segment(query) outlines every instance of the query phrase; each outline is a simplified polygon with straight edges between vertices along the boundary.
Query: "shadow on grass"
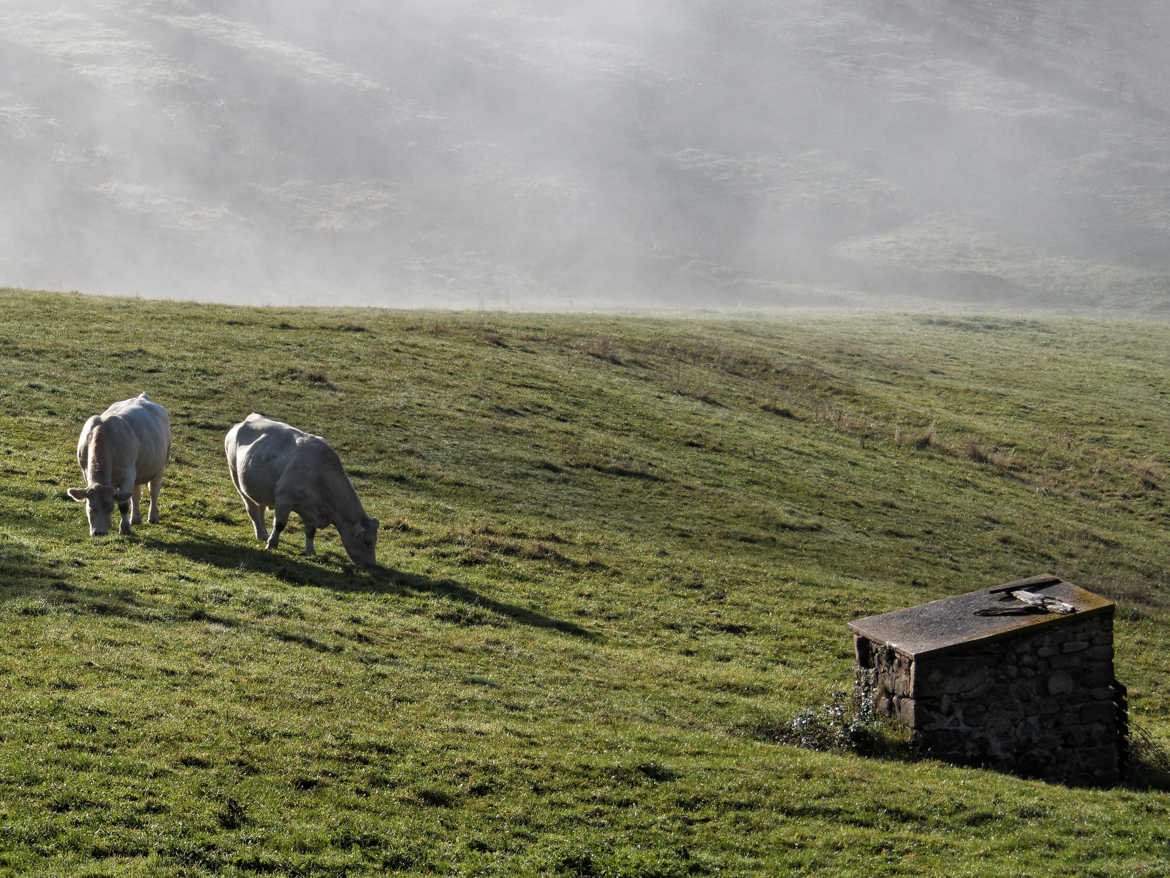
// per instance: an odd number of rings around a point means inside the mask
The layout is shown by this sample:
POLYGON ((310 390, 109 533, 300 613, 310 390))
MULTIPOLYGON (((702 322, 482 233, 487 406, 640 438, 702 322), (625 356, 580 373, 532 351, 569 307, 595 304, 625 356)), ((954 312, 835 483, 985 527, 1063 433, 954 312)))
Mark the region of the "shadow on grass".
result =
POLYGON ((792 723, 779 727, 764 723, 750 723, 735 727, 733 733, 758 740, 822 752, 854 755, 883 762, 907 764, 931 760, 961 768, 981 770, 1019 779, 1059 784, 1081 789, 1123 788, 1139 792, 1170 791, 1170 753, 1161 745, 1147 739, 1139 743, 1131 736, 1129 759, 1122 777, 1110 784, 1054 778, 1041 771, 1014 770, 1008 766, 987 764, 978 760, 957 760, 939 756, 909 739, 904 730, 892 722, 884 721, 879 724, 870 723, 861 729, 826 731, 825 726, 794 728, 792 723))
POLYGON ((71 588, 66 581, 68 573, 62 570, 60 561, 39 558, 19 544, 4 535, 0 535, 0 600, 11 600, 40 595, 46 592, 67 590, 71 588))
POLYGON ((829 703, 801 712, 786 722, 764 717, 734 726, 733 733, 758 740, 823 752, 845 753, 890 762, 907 763, 931 759, 962 767, 992 771, 1012 777, 1061 783, 1079 788, 1122 787, 1137 790, 1170 790, 1170 750, 1131 719, 1126 740, 1127 756, 1122 777, 1108 784, 1053 778, 1052 766, 1039 766, 1030 771, 1022 760, 1014 767, 1004 764, 989 764, 977 758, 963 760, 937 754, 915 740, 909 730, 891 718, 871 713, 863 713, 847 693, 837 692, 829 703))
POLYGON ((153 617, 147 612, 132 591, 125 589, 96 591, 78 584, 78 580, 85 577, 84 569, 89 563, 76 558, 71 561, 41 558, 7 537, 0 535, 0 601, 15 605, 20 615, 35 616, 58 611, 79 612, 116 616, 142 621, 151 621, 153 617))
POLYGON ((397 585, 400 591, 406 589, 417 592, 427 592, 499 614, 529 626, 554 630, 566 634, 591 640, 601 640, 599 635, 574 623, 546 616, 523 607, 486 598, 469 588, 447 579, 436 580, 416 574, 407 573, 387 568, 381 568, 377 571, 371 571, 371 575, 380 575, 397 585))
POLYGON ((1170 791, 1170 750, 1164 742, 1155 738, 1131 717, 1129 723, 1127 771, 1123 784, 1131 789, 1142 791, 1151 790, 1170 791))
POLYGON ((301 556, 286 554, 287 549, 272 551, 256 546, 228 543, 201 536, 197 539, 164 540, 146 539, 143 544, 151 549, 180 555, 193 561, 212 565, 225 570, 262 572, 292 584, 314 586, 339 591, 384 594, 428 593, 455 601, 483 611, 495 613, 524 625, 551 630, 592 640, 599 639, 598 635, 574 623, 550 617, 524 607, 495 600, 450 579, 436 579, 383 566, 366 569, 344 562, 334 569, 301 556))

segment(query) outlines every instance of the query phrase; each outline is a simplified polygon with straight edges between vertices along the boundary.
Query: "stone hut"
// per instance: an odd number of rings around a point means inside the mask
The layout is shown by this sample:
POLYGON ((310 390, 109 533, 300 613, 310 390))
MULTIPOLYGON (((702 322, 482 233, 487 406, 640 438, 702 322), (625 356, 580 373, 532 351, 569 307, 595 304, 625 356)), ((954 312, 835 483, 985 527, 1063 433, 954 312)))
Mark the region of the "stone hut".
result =
POLYGON ((856 658, 855 683, 857 696, 912 730, 912 740, 931 756, 963 764, 975 764, 1076 785, 1107 785, 1119 782, 1125 771, 1127 730, 1125 689, 1113 676, 1113 631, 1114 603, 1055 576, 1038 576, 852 622, 856 658))

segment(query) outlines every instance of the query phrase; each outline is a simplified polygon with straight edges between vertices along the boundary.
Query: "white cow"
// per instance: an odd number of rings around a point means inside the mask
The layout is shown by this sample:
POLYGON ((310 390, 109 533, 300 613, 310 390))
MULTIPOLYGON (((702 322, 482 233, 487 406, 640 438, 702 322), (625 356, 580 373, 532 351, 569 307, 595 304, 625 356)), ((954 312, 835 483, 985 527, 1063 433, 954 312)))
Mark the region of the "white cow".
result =
POLYGON ((266 541, 267 548, 275 549, 292 510, 297 512, 305 526, 305 555, 314 554, 313 540, 317 529, 334 525, 350 558, 358 564, 374 566, 379 521, 367 515, 336 453, 323 438, 306 433, 287 424, 253 413, 229 430, 225 438, 225 451, 232 480, 253 523, 257 539, 266 541), (265 508, 275 509, 273 532, 269 537, 264 520, 265 508))
POLYGON ((119 532, 124 535, 132 534, 131 524, 141 524, 140 497, 142 484, 149 483, 151 504, 148 521, 153 524, 159 521, 159 493, 171 446, 170 422, 167 411, 142 393, 138 397, 114 403, 100 415, 91 416, 83 425, 77 448, 78 461, 87 483, 85 489, 68 489, 68 495, 77 502, 85 502, 91 536, 103 536, 109 533, 113 509, 116 504, 121 512, 119 532))

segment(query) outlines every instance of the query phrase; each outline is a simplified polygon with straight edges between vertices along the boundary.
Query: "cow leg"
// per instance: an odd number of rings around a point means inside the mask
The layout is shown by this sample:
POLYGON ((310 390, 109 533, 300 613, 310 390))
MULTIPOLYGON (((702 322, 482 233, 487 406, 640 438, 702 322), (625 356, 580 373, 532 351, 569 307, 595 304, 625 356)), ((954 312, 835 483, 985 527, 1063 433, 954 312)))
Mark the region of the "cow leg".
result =
POLYGON ((314 555, 315 551, 313 542, 316 531, 316 528, 306 524, 305 527, 305 533, 306 541, 304 554, 308 556, 314 555))
POLYGON ((286 504, 280 504, 279 501, 275 509, 273 530, 266 543, 267 548, 271 550, 277 548, 280 534, 286 527, 291 510, 291 506, 286 504))
POLYGON ((244 503, 249 516, 253 524, 256 538, 261 541, 266 541, 268 538, 268 533, 265 522, 264 516, 265 510, 263 506, 243 497, 244 503))
POLYGON ((258 540, 265 541, 269 538, 264 518, 265 507, 251 500, 240 487, 234 466, 228 465, 235 486, 240 497, 253 524, 255 535, 258 540))
POLYGON ((119 526, 119 533, 122 535, 132 535, 131 522, 130 518, 131 512, 131 505, 129 501, 118 503, 118 508, 121 515, 119 526))
POLYGON ((159 496, 161 488, 162 477, 161 474, 150 481, 149 485, 150 493, 150 510, 148 518, 148 522, 156 525, 159 521, 159 496))
POLYGON ((131 512, 130 516, 132 525, 140 525, 142 521, 140 505, 141 499, 141 485, 135 484, 132 489, 130 502, 131 512))

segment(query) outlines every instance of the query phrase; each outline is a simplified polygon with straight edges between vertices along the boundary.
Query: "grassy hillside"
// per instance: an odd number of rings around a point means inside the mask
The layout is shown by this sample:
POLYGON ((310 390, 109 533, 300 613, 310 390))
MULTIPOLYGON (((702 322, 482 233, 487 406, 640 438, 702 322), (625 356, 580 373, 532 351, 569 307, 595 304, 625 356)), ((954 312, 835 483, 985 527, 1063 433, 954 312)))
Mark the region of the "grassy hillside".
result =
POLYGON ((236 308, 5 291, 0 294, 0 873, 77 875, 412 874, 682 875, 737 874, 1166 875, 1170 794, 1138 781, 1113 790, 1079 790, 933 762, 814 752, 777 745, 768 732, 851 685, 850 619, 1050 570, 1117 600, 1117 675, 1130 688, 1132 719, 1160 741, 1170 737, 1167 455, 1170 330, 1165 324, 924 316, 684 320, 236 308), (299 556, 299 521, 275 554, 256 545, 222 459, 225 429, 254 409, 323 434, 337 447, 369 511, 383 520, 378 571, 352 569, 333 530, 319 535, 317 558, 299 556), (73 451, 84 417, 144 389, 171 410, 175 443, 158 525, 141 525, 133 537, 87 538, 83 511, 63 493, 81 482, 73 451))

